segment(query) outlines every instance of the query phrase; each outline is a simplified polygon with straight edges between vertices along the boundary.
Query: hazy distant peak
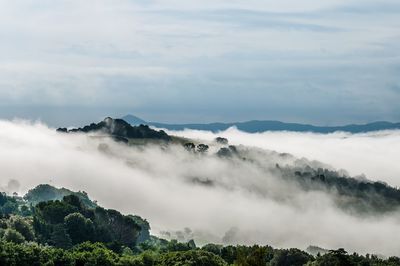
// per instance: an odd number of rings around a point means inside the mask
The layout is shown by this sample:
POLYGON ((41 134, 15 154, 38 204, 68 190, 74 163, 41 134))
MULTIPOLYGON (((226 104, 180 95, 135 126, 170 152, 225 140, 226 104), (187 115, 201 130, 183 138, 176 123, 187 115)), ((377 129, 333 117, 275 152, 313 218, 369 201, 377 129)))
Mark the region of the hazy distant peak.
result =
POLYGON ((380 121, 364 124, 353 124, 338 126, 319 126, 307 124, 293 123, 271 120, 253 120, 240 122, 222 123, 210 123, 202 124, 198 123, 182 124, 173 124, 154 122, 147 122, 139 118, 132 115, 128 115, 121 118, 132 125, 145 124, 159 128, 164 128, 170 130, 182 130, 186 129, 201 130, 205 130, 215 132, 224 131, 231 127, 235 127, 240 130, 246 132, 251 133, 271 131, 282 131, 303 132, 326 133, 331 133, 340 131, 342 132, 359 133, 386 130, 400 129, 400 123, 395 123, 384 121, 380 121))
POLYGON ((133 125, 147 124, 149 123, 144 120, 136 116, 130 114, 128 115, 127 115, 121 118, 124 120, 129 123, 133 125))

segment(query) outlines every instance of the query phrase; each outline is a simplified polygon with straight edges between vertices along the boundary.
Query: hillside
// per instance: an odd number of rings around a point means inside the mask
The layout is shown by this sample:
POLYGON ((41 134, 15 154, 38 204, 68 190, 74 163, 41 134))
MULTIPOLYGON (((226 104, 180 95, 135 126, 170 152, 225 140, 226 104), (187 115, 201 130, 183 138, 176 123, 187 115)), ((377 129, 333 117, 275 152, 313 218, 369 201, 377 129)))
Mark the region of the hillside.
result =
MULTIPOLYGON (((115 265, 164 266, 185 265, 189 266, 266 265, 280 265, 284 266, 305 265, 400 265, 400 259, 396 257, 384 259, 374 255, 363 256, 356 254, 348 255, 344 249, 328 250, 312 246, 312 251, 323 250, 324 254, 314 256, 304 251, 297 249, 275 249, 270 246, 225 246, 214 244, 208 244, 200 248, 192 240, 186 243, 181 243, 175 240, 169 241, 148 235, 149 226, 147 221, 137 216, 123 215, 115 210, 109 210, 99 207, 92 208, 85 206, 77 195, 81 192, 72 192, 59 200, 58 193, 54 193, 54 200, 38 202, 35 206, 30 203, 28 194, 22 199, 8 196, 0 192, 1 219, 0 240, 0 265, 115 265), (10 211, 5 212, 5 208, 11 201, 17 207, 10 211), (146 236, 139 241, 140 235, 143 230, 147 232, 146 236), (20 212, 21 207, 27 209, 25 213, 20 212)), ((62 193, 70 190, 54 188, 48 185, 41 185, 30 191, 29 195, 36 194, 36 198, 49 198, 49 190, 62 193)))
MULTIPOLYGON (((130 126, 125 120, 106 118, 104 121, 81 128, 65 131, 70 133, 77 132, 88 133, 97 132, 114 137, 119 141, 126 138, 126 142, 134 150, 139 146, 146 148, 148 143, 148 139, 167 141, 168 145, 154 145, 164 150, 159 155, 168 157, 177 148, 181 148, 185 151, 184 158, 191 160, 194 165, 202 165, 204 160, 210 159, 221 165, 229 164, 231 168, 257 169, 264 178, 263 182, 256 183, 250 178, 242 185, 237 185, 237 189, 243 189, 262 197, 268 196, 275 200, 284 201, 291 201, 304 193, 321 192, 329 196, 335 205, 343 211, 352 214, 371 216, 376 214, 393 213, 400 209, 400 190, 382 182, 369 180, 364 178, 350 176, 342 171, 338 171, 320 162, 311 162, 304 158, 300 159, 288 154, 283 154, 250 147, 229 145, 229 140, 222 138, 217 138, 214 142, 206 144, 190 140, 167 135, 165 132, 153 130, 147 126, 130 126), (290 194, 285 191, 275 189, 270 183, 271 179, 274 184, 282 183, 287 188, 294 188, 290 194)), ((192 171, 184 174, 185 181, 198 186, 204 186, 211 188, 232 189, 233 185, 226 180, 221 180, 220 175, 210 175, 196 174, 192 171)), ((110 156, 121 157, 119 149, 100 143, 98 150, 110 156)), ((59 196, 51 199, 60 199, 66 195, 63 188, 57 192, 47 189, 47 193, 51 195, 55 193, 59 196)), ((139 164, 135 163, 135 158, 126 157, 126 162, 134 168, 141 169, 139 164)), ((91 203, 81 191, 78 195, 87 205, 91 203)), ((30 191, 26 197, 35 199, 35 191, 30 191)), ((154 164, 152 158, 140 157, 147 160, 149 164, 154 164)), ((42 198, 39 200, 47 200, 51 198, 42 198)), ((62 128, 60 131, 65 132, 62 128)))
POLYGON ((89 125, 79 128, 70 129, 64 128, 58 128, 57 131, 67 133, 95 133, 104 134, 110 136, 118 141, 127 142, 131 139, 150 139, 166 141, 170 141, 171 137, 162 130, 159 131, 151 129, 148 125, 143 125, 133 126, 121 119, 115 119, 108 117, 102 121, 98 123, 93 123, 89 125))

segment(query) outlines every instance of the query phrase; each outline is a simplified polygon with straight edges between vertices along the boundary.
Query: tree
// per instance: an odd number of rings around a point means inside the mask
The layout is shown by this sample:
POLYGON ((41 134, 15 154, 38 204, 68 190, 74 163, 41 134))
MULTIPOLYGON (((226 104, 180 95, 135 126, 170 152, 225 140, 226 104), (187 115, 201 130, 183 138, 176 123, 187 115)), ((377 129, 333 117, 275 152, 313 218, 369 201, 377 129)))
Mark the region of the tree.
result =
POLYGON ((64 219, 64 224, 67 232, 71 238, 72 242, 73 245, 87 241, 93 240, 94 232, 94 227, 93 222, 89 219, 85 218, 82 214, 78 213, 74 213, 67 215, 64 219))
MULTIPOLYGON (((309 261, 313 259, 313 257, 309 254, 305 252, 298 249, 293 248, 291 249, 284 249, 276 251, 273 258, 270 262, 270 266, 301 266, 305 264, 309 261)), ((345 265, 347 264, 342 264, 345 265)))
POLYGON ((0 193, 0 206, 3 206, 7 201, 7 197, 5 193, 1 192, 0 193))
POLYGON ((216 142, 220 144, 227 145, 228 143, 228 139, 221 137, 217 137, 215 140, 216 142))
POLYGON ((11 219, 11 227, 17 231, 28 241, 33 241, 34 239, 34 232, 31 224, 27 222, 27 220, 19 216, 16 216, 11 219))
POLYGON ((135 215, 127 215, 130 217, 135 221, 135 223, 139 225, 141 229, 139 233, 139 235, 137 239, 137 244, 139 244, 146 241, 150 239, 150 225, 148 221, 139 216, 135 215))
POLYGON ((4 204, 1 209, 2 209, 2 213, 6 215, 11 215, 9 214, 17 213, 18 211, 18 205, 15 201, 9 200, 7 200, 4 204))
POLYGON ((192 245, 188 244, 190 243, 185 243, 179 242, 175 239, 169 241, 167 247, 168 251, 187 251, 192 249, 192 245))
POLYGON ((72 254, 75 260, 75 265, 86 265, 101 266, 116 265, 118 260, 118 256, 112 251, 108 249, 101 243, 95 243, 85 242, 76 246, 72 250, 72 254))
POLYGON ((179 252, 172 252, 166 253, 161 255, 157 265, 168 266, 184 265, 187 266, 205 266, 203 265, 212 266, 227 266, 226 262, 219 257, 212 253, 201 250, 189 250, 191 251, 179 252))
POLYGON ((58 200, 54 201, 40 202, 36 207, 36 214, 42 218, 48 223, 52 224, 56 224, 63 223, 64 221, 64 217, 71 213, 77 212, 78 208, 67 203, 63 201, 59 201, 58 200))
POLYGON ((204 144, 199 144, 197 147, 197 151, 201 153, 204 153, 208 151, 209 147, 208 145, 204 144))
POLYGON ((53 245, 55 247, 66 249, 67 249, 72 247, 72 243, 71 239, 69 235, 62 224, 58 224, 53 226, 53 230, 50 237, 50 242, 49 244, 53 245))
POLYGON ((316 261, 316 265, 321 266, 334 266, 347 265, 351 266, 352 265, 357 265, 350 260, 350 256, 348 256, 346 251, 342 248, 335 250, 330 250, 329 253, 325 254, 322 256, 318 257, 316 261))
POLYGON ((185 143, 184 146, 185 149, 192 152, 194 151, 196 146, 194 145, 196 144, 189 142, 191 143, 185 143))
POLYGON ((64 202, 70 205, 74 206, 79 210, 80 210, 84 209, 84 205, 82 204, 81 199, 77 196, 72 194, 63 197, 63 202, 64 202))
POLYGON ((4 234, 3 238, 5 241, 12 242, 18 244, 25 242, 25 239, 22 234, 17 231, 13 229, 7 229, 4 234))
POLYGON ((221 256, 221 253, 222 245, 219 245, 210 243, 205 245, 201 248, 201 249, 208 252, 214 253, 216 255, 221 256))
POLYGON ((132 217, 122 215, 121 213, 115 210, 106 210, 99 207, 94 210, 94 222, 97 226, 96 231, 96 238, 104 239, 103 233, 107 238, 108 236, 110 242, 114 241, 126 246, 130 247, 134 247, 137 239, 141 230, 141 228, 135 221, 132 217), (102 235, 98 234, 99 230, 103 230, 102 235))
POLYGON ((229 245, 231 246, 226 246, 221 249, 221 257, 229 264, 233 264, 237 257, 237 251, 236 247, 229 245))

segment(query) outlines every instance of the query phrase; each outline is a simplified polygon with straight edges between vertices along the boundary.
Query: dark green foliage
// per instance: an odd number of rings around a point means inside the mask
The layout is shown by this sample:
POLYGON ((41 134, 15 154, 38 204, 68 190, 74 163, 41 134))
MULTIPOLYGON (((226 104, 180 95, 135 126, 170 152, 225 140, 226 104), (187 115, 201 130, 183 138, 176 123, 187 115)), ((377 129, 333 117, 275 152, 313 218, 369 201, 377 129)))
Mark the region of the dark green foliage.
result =
POLYGON ((169 241, 153 236, 149 236, 151 237, 147 240, 141 243, 136 247, 136 251, 139 253, 145 251, 165 252, 169 251, 168 250, 168 247, 169 241))
POLYGON ((63 248, 69 246, 69 242, 73 245, 88 241, 97 241, 107 243, 112 243, 116 250, 120 249, 122 245, 130 247, 134 247, 141 228, 132 217, 123 215, 117 211, 113 210, 108 210, 98 207, 94 209, 88 209, 82 204, 77 196, 73 195, 65 196, 61 201, 53 201, 41 202, 36 206, 34 216, 33 225, 38 238, 41 243, 48 243, 63 248), (57 245, 57 241, 61 241, 62 245, 57 245))
POLYGON ((70 255, 70 254, 62 250, 51 248, 46 248, 36 245, 25 245, 17 244, 9 242, 0 242, 0 265, 25 266, 53 265, 61 265, 59 266, 68 265, 74 265, 74 261, 70 255))
MULTIPOLYGON (((148 222, 140 217, 131 215, 125 216, 115 210, 108 210, 100 207, 90 208, 82 202, 80 196, 71 193, 60 200, 51 200, 37 204, 33 213, 28 209, 29 216, 25 217, 21 216, 23 206, 28 207, 23 199, 2 194, 0 198, 1 208, 10 203, 14 207, 9 215, 3 215, 0 219, 0 265, 101 265, 120 266, 124 265, 143 266, 156 266, 183 265, 187 266, 220 265, 253 266, 295 266, 299 265, 320 266, 358 265, 363 266, 389 266, 400 265, 400 259, 396 257, 382 259, 374 255, 368 255, 348 254, 344 249, 332 250, 322 255, 313 256, 298 249, 274 249, 269 246, 226 246, 211 244, 198 248, 193 240, 183 243, 173 240, 169 241, 149 235, 150 226, 148 222), (143 237, 141 242, 137 241, 139 236, 143 237)), ((314 246, 313 250, 324 250, 314 246)))
POLYGON ((188 151, 192 152, 205 153, 208 151, 209 147, 208 145, 202 143, 197 145, 197 147, 193 142, 189 142, 184 144, 183 143, 184 148, 188 151))
POLYGON ((236 247, 236 254, 237 254, 235 262, 236 265, 245 266, 263 266, 274 256, 274 252, 272 248, 267 246, 263 247, 261 246, 255 245, 251 247, 244 246, 240 246, 236 247))
POLYGON ((221 148, 217 153, 217 156, 222 157, 231 157, 235 155, 238 155, 238 152, 236 147, 232 145, 230 145, 230 146, 226 148, 226 147, 221 148))
POLYGON ((22 234, 17 231, 13 229, 6 229, 2 238, 4 240, 8 242, 12 242, 18 244, 25 242, 25 239, 22 234))
POLYGON ((56 131, 65 133, 74 132, 80 132, 85 133, 96 132, 100 132, 108 135, 112 137, 116 140, 125 142, 129 139, 154 139, 166 141, 170 141, 171 137, 162 130, 159 131, 151 129, 148 125, 131 126, 130 124, 121 119, 114 119, 107 117, 102 121, 98 123, 93 123, 87 126, 80 128, 68 130, 64 128, 61 128, 56 131))
POLYGON ((51 245, 55 247, 66 249, 71 248, 72 246, 72 241, 70 237, 70 236, 65 228, 62 224, 58 224, 51 227, 52 231, 49 238, 46 242, 51 245))
POLYGON ((36 210, 35 214, 48 223, 52 224, 56 224, 63 223, 64 219, 67 215, 78 211, 78 208, 63 201, 56 200, 56 201, 41 202, 36 206, 36 210))
POLYGON ((223 247, 224 246, 210 243, 205 245, 201 248, 201 249, 208 252, 214 253, 216 255, 221 256, 221 251, 223 247))
POLYGON ((340 249, 336 250, 332 250, 328 253, 323 256, 317 258, 316 263, 316 265, 321 266, 334 266, 347 265, 351 266, 352 265, 356 265, 347 254, 347 252, 343 249, 340 249))
POLYGON ((184 252, 172 252, 166 253, 161 256, 157 265, 170 266, 206 266, 204 265, 211 266, 223 266, 227 265, 226 262, 216 255, 212 253, 200 250, 191 250, 184 252))
POLYGON ((275 252, 273 257, 269 264, 272 266, 298 266, 305 265, 308 261, 312 261, 313 257, 309 254, 305 252, 298 249, 282 249, 284 250, 279 250, 275 252))
POLYGON ((176 240, 172 240, 168 243, 167 248, 167 250, 170 251, 187 251, 193 249, 193 245, 188 242, 189 243, 185 243, 179 242, 176 240))
POLYGON ((127 215, 130 217, 134 220, 136 224, 140 226, 141 229, 138 236, 137 241, 138 244, 146 241, 150 239, 150 225, 147 220, 140 217, 141 216, 133 215, 127 215))
POLYGON ((30 221, 28 219, 18 216, 13 216, 10 222, 11 223, 10 226, 18 232, 28 241, 33 241, 34 239, 34 233, 33 228, 30 221))
POLYGON ((208 151, 209 147, 208 145, 204 144, 200 144, 198 145, 197 146, 197 151, 201 153, 204 153, 208 151))
POLYGON ((62 200, 65 196, 74 195, 78 197, 80 201, 85 207, 90 208, 94 208, 97 206, 94 202, 89 199, 88 195, 84 192, 74 192, 69 190, 65 188, 56 188, 47 184, 41 184, 34 188, 28 191, 28 192, 24 197, 24 199, 33 205, 35 205, 40 202, 54 200, 62 200))
POLYGON ((294 181, 303 189, 307 191, 314 190, 320 190, 327 191, 335 195, 334 199, 339 207, 345 210, 362 214, 372 214, 396 211, 400 206, 400 190, 381 182, 375 182, 367 180, 353 178, 342 175, 338 172, 326 169, 317 169, 307 166, 303 168, 299 167, 295 168, 287 166, 282 168, 278 165, 276 169, 281 172, 282 176, 287 180, 294 181))
POLYGON ((72 244, 76 244, 81 243, 85 241, 89 241, 94 239, 94 226, 93 222, 89 219, 84 217, 82 214, 78 213, 74 213, 67 215, 64 219, 65 228, 71 239, 72 243, 72 244))
POLYGON ((12 197, 7 195, 3 192, 0 192, 0 216, 4 215, 7 216, 11 214, 17 214, 27 216, 31 214, 31 212, 29 208, 26 204, 21 198, 16 196, 12 196, 12 197))
POLYGON ((105 247, 104 244, 98 243, 93 243, 85 242, 75 247, 71 250, 72 256, 75 260, 75 265, 96 265, 109 266, 116 265, 118 259, 118 255, 113 252, 105 247))
POLYGON ((7 197, 5 193, 1 192, 0 195, 0 207, 4 205, 7 201, 7 197))
POLYGON ((228 264, 232 264, 236 261, 237 257, 237 248, 234 246, 226 246, 221 249, 221 256, 228 264))
MULTIPOLYGON (((361 256, 357 254, 348 255, 343 249, 333 250, 322 256, 314 257, 298 249, 291 249, 285 250, 277 249, 267 246, 233 246, 223 247, 211 244, 205 246, 201 249, 195 248, 183 251, 172 251, 164 249, 158 249, 158 251, 143 251, 136 255, 129 249, 122 249, 121 252, 115 252, 106 245, 102 243, 95 243, 85 242, 72 247, 61 249, 33 244, 23 243, 19 244, 9 241, 4 240, 0 242, 0 265, 105 265, 164 266, 174 265, 191 266, 225 265, 248 266, 270 266, 274 265, 281 266, 289 265, 330 266, 349 266, 353 265, 368 266, 389 266, 400 265, 400 259, 396 257, 392 257, 387 259, 381 259, 373 255, 361 256), (213 250, 213 252, 205 251, 207 250, 213 250)), ((64 240, 57 240, 59 245, 64 240)), ((61 233, 63 228, 59 227, 61 233)), ((176 245, 175 240, 172 245, 176 245)))
POLYGON ((117 211, 113 210, 106 210, 99 207, 94 210, 94 222, 99 229, 101 229, 103 236, 100 236, 100 240, 103 237, 109 237, 113 241, 119 242, 120 244, 133 247, 136 243, 137 238, 141 229, 141 228, 135 221, 132 217, 122 215, 122 214, 117 211))
POLYGON ((189 143, 185 143, 184 146, 184 148, 188 151, 193 152, 195 151, 195 147, 196 147, 194 143, 190 142, 189 143))
POLYGON ((215 141, 220 144, 225 145, 229 144, 228 143, 228 139, 222 137, 218 137, 214 139, 216 140, 215 141))

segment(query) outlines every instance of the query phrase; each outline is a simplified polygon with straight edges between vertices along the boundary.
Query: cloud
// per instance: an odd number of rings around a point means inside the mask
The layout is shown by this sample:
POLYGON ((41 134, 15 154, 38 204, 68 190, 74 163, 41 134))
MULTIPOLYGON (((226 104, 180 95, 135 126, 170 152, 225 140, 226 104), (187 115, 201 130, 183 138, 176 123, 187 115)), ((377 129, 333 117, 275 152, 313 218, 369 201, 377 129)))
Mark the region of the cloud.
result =
MULTIPOLYGON (((149 114, 149 109, 156 109, 160 113, 175 117, 184 111, 190 120, 209 120, 214 117, 204 109, 213 109, 214 115, 224 121, 235 119, 236 102, 241 101, 240 112, 246 119, 257 117, 331 124, 353 121, 400 120, 398 107, 399 93, 390 89, 398 85, 398 33, 399 23, 394 12, 384 10, 398 10, 398 3, 386 0, 379 3, 380 13, 371 13, 374 1, 319 1, 309 0, 300 2, 289 0, 278 3, 274 1, 199 1, 188 3, 184 1, 96 1, 96 5, 80 1, 40 1, 16 1, 0 3, 0 54, 2 58, 0 80, 0 104, 15 106, 25 105, 40 106, 77 106, 84 107, 109 104, 111 113, 118 106, 149 114), (244 107, 254 105, 261 106, 256 110, 244 107), (214 100, 214 93, 224 98, 214 100), (296 115, 299 109, 303 110, 301 116, 296 115)), ((30 114, 33 119, 43 114, 30 114)))
MULTIPOLYGON (((189 153, 179 146, 162 147, 158 146, 128 147, 103 138, 76 134, 72 135, 60 134, 43 124, 18 121, 0 121, 0 153, 1 185, 5 187, 10 179, 17 180, 20 186, 11 186, 22 193, 42 182, 87 192, 103 206, 141 215, 149 220, 154 234, 165 236, 166 231, 184 238, 191 235, 199 243, 213 242, 254 244, 268 244, 280 247, 294 247, 305 248, 311 244, 329 248, 342 248, 363 253, 372 252, 388 255, 399 255, 399 235, 392 233, 398 231, 400 224, 398 214, 362 218, 345 213, 336 207, 333 196, 322 191, 305 192, 294 184, 283 180, 274 169, 277 162, 290 165, 305 162, 289 156, 281 156, 276 152, 254 148, 239 147, 252 160, 222 159, 212 154, 220 148, 211 143, 210 153, 204 156, 189 153), (194 180, 212 181, 212 186, 194 180)), ((341 155, 357 167, 360 161, 369 157, 357 158, 361 152, 372 151, 376 148, 374 166, 390 165, 394 168, 383 173, 396 170, 396 160, 389 156, 396 155, 399 132, 389 132, 372 135, 350 135, 340 134, 323 136, 310 134, 279 133, 260 135, 243 134, 234 130, 220 133, 229 137, 232 143, 242 143, 258 147, 277 148, 280 152, 294 144, 293 153, 310 155, 310 159, 330 159, 322 153, 333 153, 332 157, 341 155), (339 149, 347 149, 340 154, 339 149), (317 149, 316 143, 322 144, 317 149)), ((215 136, 210 133, 204 132, 185 131, 178 134, 202 139, 206 142, 215 136)), ((373 168, 368 160, 364 162, 365 171, 373 168)), ((318 166, 318 162, 307 162, 318 166)), ((345 160, 336 160, 332 164, 345 160)))
POLYGON ((303 133, 291 132, 278 132, 248 133, 240 131, 234 128, 215 134, 205 131, 188 130, 182 131, 166 131, 171 134, 193 138, 198 138, 208 140, 212 140, 217 136, 221 136, 229 139, 231 143, 236 145, 241 144, 285 153, 289 153, 299 158, 303 157, 312 160, 320 161, 328 164, 337 169, 345 169, 353 176, 364 174, 371 180, 384 181, 394 186, 400 187, 400 180, 398 177, 400 173, 400 166, 395 162, 400 155, 400 131, 385 131, 355 134, 340 132, 328 134, 303 133))

